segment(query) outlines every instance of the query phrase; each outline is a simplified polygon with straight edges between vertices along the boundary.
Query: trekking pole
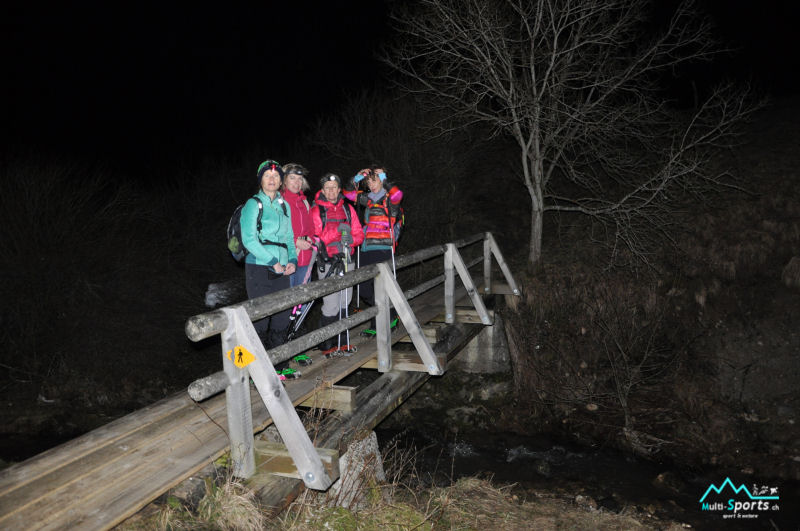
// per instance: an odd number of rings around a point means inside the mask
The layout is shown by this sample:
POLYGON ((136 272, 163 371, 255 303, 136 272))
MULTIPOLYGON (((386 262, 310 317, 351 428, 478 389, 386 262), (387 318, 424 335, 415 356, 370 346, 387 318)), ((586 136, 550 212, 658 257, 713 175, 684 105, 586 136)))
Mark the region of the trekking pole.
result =
MULTIPOLYGON (((390 223, 391 240, 391 250, 392 264, 393 276, 396 282, 396 274, 395 251, 395 239, 394 222, 390 223)), ((390 219, 391 221, 391 216, 390 219)))
MULTIPOLYGON (((350 246, 344 242, 345 236, 349 236, 350 238, 351 228, 349 224, 344 223, 340 223, 338 230, 341 234, 344 266, 344 274, 348 273, 348 267, 350 252, 350 246)), ((349 317, 347 297, 346 291, 347 287, 339 293, 343 293, 343 299, 345 314, 345 318, 349 317)), ((346 331, 347 350, 350 350, 350 333, 349 328, 346 331)), ((340 320, 341 318, 341 309, 342 305, 340 302, 340 320)))
MULTIPOLYGON (((357 312, 360 308, 360 285, 359 283, 356 287, 356 310, 357 312)), ((357 261, 356 267, 360 269, 360 247, 361 246, 357 247, 357 261)))
MULTIPOLYGON (((338 318, 340 322, 342 318, 342 305, 346 298, 344 290, 339 290, 338 318)), ((337 351, 341 353, 341 332, 337 336, 337 351)), ((339 267, 337 264, 337 269, 339 267)))
MULTIPOLYGON (((309 281, 310 277, 310 273, 314 266, 317 254, 317 250, 316 246, 312 246, 312 255, 303 278, 299 285, 304 285, 309 281)), ((306 303, 301 303, 292 308, 290 316, 290 330, 293 328, 299 328, 299 324, 297 324, 297 327, 294 327, 295 321, 301 311, 306 303)))

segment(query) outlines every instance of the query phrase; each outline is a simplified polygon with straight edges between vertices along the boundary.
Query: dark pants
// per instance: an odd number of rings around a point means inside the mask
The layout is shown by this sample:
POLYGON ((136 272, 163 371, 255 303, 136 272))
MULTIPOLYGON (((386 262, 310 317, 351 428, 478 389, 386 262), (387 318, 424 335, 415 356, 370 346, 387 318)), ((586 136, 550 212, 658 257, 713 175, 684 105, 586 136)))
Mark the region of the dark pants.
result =
MULTIPOLYGON (((250 300, 279 291, 290 287, 290 276, 275 274, 270 267, 247 263, 245 267, 247 296, 250 300)), ((290 310, 286 310, 254 322, 254 327, 267 348, 277 347, 284 342, 286 330, 290 322, 290 310)))
MULTIPOLYGON (((365 266, 386 261, 391 261, 393 252, 389 249, 380 249, 378 250, 361 251, 360 256, 360 266, 365 266)), ((375 302, 374 291, 374 281, 371 279, 359 285, 359 295, 362 300, 369 305, 373 306, 375 302)))

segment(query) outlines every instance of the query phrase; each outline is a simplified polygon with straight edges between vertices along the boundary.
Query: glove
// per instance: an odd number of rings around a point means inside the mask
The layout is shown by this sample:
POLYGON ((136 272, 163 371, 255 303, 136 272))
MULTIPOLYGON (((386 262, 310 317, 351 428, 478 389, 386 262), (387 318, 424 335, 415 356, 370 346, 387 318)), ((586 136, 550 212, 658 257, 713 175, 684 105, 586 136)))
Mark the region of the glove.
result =
POLYGON ((353 182, 357 184, 358 183, 362 180, 368 175, 369 171, 368 169, 362 169, 354 176, 353 181, 353 182))
POLYGON ((381 182, 385 181, 385 180, 387 177, 385 172, 380 172, 379 171, 378 176, 381 182))
POLYGON ((351 246, 353 242, 353 238, 351 233, 343 233, 341 236, 341 241, 344 245, 351 246))

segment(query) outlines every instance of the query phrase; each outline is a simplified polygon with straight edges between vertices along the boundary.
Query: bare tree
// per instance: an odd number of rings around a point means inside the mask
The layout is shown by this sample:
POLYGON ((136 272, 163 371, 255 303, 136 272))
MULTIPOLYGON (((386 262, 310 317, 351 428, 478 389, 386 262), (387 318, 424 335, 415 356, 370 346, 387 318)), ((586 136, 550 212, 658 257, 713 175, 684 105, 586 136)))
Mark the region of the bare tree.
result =
POLYGON ((402 75, 404 88, 423 95, 438 108, 449 110, 448 120, 439 122, 442 131, 467 125, 488 125, 492 134, 511 135, 520 149, 520 176, 528 192, 531 206, 531 227, 528 259, 533 263, 540 259, 544 212, 551 211, 576 212, 590 216, 608 230, 610 243, 628 248, 635 256, 645 260, 652 236, 669 236, 670 213, 677 193, 704 194, 729 184, 726 174, 711 174, 708 163, 713 150, 731 140, 735 125, 756 108, 746 103, 746 92, 730 86, 719 87, 689 113, 678 113, 667 104, 659 83, 685 62, 710 59, 718 50, 710 37, 710 24, 688 3, 680 6, 654 37, 648 0, 420 0, 416 2, 399 2, 391 17, 402 38, 385 52, 383 60, 402 75))

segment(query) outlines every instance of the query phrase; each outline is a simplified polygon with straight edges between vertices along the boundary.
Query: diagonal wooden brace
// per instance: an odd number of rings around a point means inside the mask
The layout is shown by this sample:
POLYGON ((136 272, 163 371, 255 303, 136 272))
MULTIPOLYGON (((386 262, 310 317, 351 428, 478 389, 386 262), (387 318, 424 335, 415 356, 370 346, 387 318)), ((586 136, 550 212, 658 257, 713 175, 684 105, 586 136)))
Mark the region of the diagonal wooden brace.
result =
MULTIPOLYGON (((457 272, 463 283, 476 311, 480 317, 482 324, 487 325, 493 324, 493 320, 489 314, 481 297, 477 290, 470 274, 456 246, 451 243, 446 244, 445 261, 445 274, 450 276, 449 282, 451 293, 454 288, 454 279, 453 268, 457 272)), ((455 319, 455 309, 452 295, 448 300, 447 295, 448 280, 446 280, 445 321, 449 324, 453 323, 455 319)))
POLYGON ((375 290, 376 304, 379 308, 376 320, 376 335, 378 351, 378 371, 387 372, 392 369, 390 314, 390 303, 395 309, 429 374, 434 375, 440 375, 444 373, 444 368, 440 359, 436 356, 408 302, 396 281, 387 263, 379 263, 378 267, 379 273, 375 279, 375 290))
POLYGON ((499 265, 507 283, 511 288, 513 294, 519 296, 521 292, 502 254, 498 245, 491 232, 487 232, 484 241, 484 290, 487 294, 491 292, 491 256, 492 254, 499 265))
MULTIPOLYGON (((228 340, 223 342, 223 359, 238 365, 242 364, 252 379, 306 486, 316 490, 326 490, 332 483, 293 405, 244 308, 240 307, 224 308, 228 321, 228 326, 223 336, 228 340), (237 354, 250 354, 238 358, 237 354)), ((248 454, 242 459, 247 466, 240 467, 243 473, 254 471, 252 421, 249 435, 242 448, 248 454), (249 470, 250 459, 253 463, 253 471, 249 470)), ((229 421, 245 416, 241 410, 232 412, 229 407, 229 421)), ((232 455, 235 442, 232 437, 232 455)), ((247 384, 246 376, 241 384, 247 384)), ((242 404, 237 404, 235 408, 240 409, 242 404)))

